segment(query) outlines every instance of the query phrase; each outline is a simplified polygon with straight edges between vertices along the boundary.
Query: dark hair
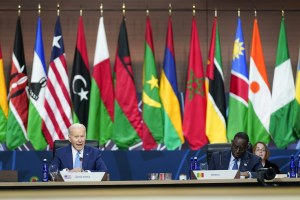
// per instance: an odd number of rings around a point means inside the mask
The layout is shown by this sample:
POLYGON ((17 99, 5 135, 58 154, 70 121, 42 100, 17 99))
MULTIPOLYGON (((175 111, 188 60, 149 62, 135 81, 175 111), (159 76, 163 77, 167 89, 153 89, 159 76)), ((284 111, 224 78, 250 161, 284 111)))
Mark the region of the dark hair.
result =
POLYGON ((248 144, 249 142, 249 138, 247 134, 248 133, 243 132, 239 132, 235 134, 234 139, 235 141, 236 138, 240 138, 246 140, 248 144))

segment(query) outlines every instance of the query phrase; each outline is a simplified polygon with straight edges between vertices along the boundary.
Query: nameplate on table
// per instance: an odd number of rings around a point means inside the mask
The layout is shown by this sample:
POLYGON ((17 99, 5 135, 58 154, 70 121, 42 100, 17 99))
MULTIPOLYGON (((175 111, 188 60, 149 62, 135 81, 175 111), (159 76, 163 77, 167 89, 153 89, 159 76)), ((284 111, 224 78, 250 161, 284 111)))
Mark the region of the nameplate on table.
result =
POLYGON ((78 182, 95 181, 104 181, 106 178, 106 173, 104 172, 76 172, 62 171, 60 172, 61 178, 62 178, 64 182, 78 182))
POLYGON ((239 170, 194 170, 193 172, 193 176, 195 176, 191 178, 199 180, 210 179, 236 179, 240 178, 239 174, 240 176, 239 170))

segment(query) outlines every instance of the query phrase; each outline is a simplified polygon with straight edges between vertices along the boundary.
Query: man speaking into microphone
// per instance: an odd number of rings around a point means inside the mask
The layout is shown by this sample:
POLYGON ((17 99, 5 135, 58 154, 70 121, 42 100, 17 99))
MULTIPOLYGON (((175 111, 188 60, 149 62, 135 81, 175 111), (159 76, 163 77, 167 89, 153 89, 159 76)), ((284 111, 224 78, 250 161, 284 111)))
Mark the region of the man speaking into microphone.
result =
POLYGON ((54 160, 53 158, 52 164, 56 165, 59 171, 63 170, 67 170, 73 172, 91 171, 92 172, 107 172, 108 170, 101 156, 101 151, 97 148, 85 145, 86 137, 86 127, 82 124, 76 123, 69 126, 69 139, 70 143, 67 147, 62 147, 56 150, 54 160))

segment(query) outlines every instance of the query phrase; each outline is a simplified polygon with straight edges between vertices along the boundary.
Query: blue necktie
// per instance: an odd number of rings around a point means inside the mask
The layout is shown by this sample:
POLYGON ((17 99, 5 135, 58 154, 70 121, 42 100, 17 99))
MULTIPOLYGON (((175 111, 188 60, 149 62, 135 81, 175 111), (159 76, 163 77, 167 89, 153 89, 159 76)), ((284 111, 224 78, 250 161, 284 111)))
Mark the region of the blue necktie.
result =
POLYGON ((81 168, 81 161, 80 156, 80 152, 78 151, 76 155, 74 166, 73 168, 81 168))
POLYGON ((238 168, 238 159, 234 159, 234 164, 232 168, 232 170, 237 170, 238 168))

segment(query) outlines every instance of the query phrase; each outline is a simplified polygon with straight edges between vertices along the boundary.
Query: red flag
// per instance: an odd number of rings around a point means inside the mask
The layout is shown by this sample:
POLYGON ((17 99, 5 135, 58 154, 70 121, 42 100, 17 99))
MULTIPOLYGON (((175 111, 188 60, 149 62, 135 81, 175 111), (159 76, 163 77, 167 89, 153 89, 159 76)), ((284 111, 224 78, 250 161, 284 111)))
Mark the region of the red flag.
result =
POLYGON ((198 149, 205 145, 208 142, 205 131, 206 115, 206 100, 203 68, 202 59, 196 23, 195 17, 193 17, 192 22, 192 28, 190 44, 190 50, 188 67, 187 80, 187 85, 186 90, 184 112, 183 125, 183 129, 184 135, 190 145, 190 148, 194 150, 198 149))

